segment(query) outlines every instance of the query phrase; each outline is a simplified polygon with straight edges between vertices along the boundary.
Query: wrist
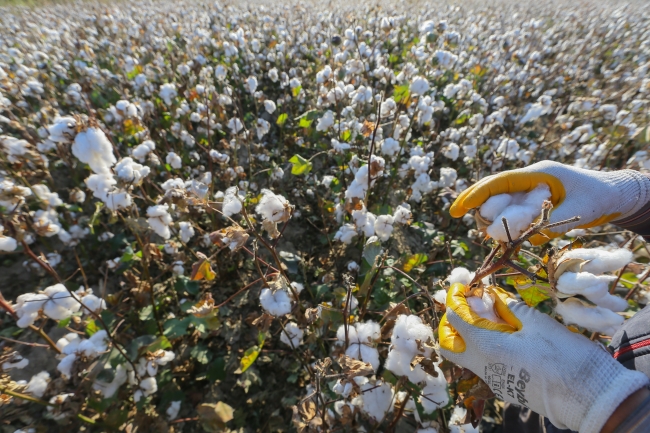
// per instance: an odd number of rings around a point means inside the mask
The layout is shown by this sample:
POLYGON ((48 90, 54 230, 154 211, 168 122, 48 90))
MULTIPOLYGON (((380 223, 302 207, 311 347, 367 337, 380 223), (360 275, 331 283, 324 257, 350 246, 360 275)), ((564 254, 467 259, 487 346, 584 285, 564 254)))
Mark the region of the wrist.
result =
POLYGON ((644 387, 633 393, 618 406, 603 427, 600 433, 613 433, 616 429, 618 427, 638 410, 642 406, 646 405, 650 396, 650 390, 644 387))

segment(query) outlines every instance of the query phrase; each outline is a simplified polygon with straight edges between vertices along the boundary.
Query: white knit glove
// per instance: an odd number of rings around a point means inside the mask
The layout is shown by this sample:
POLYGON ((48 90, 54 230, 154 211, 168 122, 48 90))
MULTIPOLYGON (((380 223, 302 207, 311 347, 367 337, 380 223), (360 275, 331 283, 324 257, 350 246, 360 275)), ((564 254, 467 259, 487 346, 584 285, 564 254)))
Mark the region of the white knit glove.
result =
POLYGON ((449 290, 447 298, 447 311, 441 322, 439 331, 442 356, 470 370, 482 378, 499 398, 508 402, 525 406, 546 417, 558 428, 567 428, 584 433, 598 433, 615 410, 628 396, 649 383, 649 379, 643 373, 626 369, 601 347, 580 334, 573 333, 551 318, 525 305, 508 298, 508 294, 500 289, 492 289, 496 294, 495 310, 506 323, 495 323, 482 318, 472 311, 467 304, 464 285, 457 283, 449 290))
MULTIPOLYGON (((540 184, 548 184, 554 208, 551 214, 551 222, 556 222, 576 216, 580 216, 580 221, 552 228, 544 234, 551 238, 559 236, 574 228, 588 228, 631 216, 650 201, 650 179, 634 170, 625 170, 605 172, 582 169, 551 161, 542 161, 524 168, 504 172, 484 178, 460 194, 450 209, 450 214, 457 218, 462 217, 471 209, 481 206, 491 196, 505 193, 526 192, 530 191, 540 184)), ((532 243, 539 244, 547 240, 541 236, 531 238, 532 243)))

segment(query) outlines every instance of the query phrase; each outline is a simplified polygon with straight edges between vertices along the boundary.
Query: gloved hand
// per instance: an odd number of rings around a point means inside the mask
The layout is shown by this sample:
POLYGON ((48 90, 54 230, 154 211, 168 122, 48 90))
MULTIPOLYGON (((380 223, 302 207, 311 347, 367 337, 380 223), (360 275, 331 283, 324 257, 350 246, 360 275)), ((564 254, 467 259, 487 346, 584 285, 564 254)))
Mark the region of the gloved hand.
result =
MULTIPOLYGON (((551 161, 542 161, 524 168, 504 172, 484 178, 461 193, 450 208, 450 214, 456 218, 462 217, 471 209, 481 206, 491 196, 505 193, 526 192, 530 191, 543 182, 549 186, 554 207, 551 214, 551 222, 556 222, 576 216, 580 216, 580 221, 555 227, 543 233, 550 238, 558 237, 574 228, 585 228, 594 227, 611 221, 624 219, 634 214, 650 201, 650 179, 634 170, 623 170, 611 172, 604 172, 582 169, 551 161)), ((542 236, 533 236, 530 241, 536 245, 541 244, 548 240, 542 236)))
POLYGON ((465 295, 465 287, 457 282, 450 289, 447 296, 447 311, 440 322, 439 335, 442 356, 474 372, 488 384, 498 398, 511 403, 523 405, 548 418, 557 428, 568 428, 584 433, 598 433, 615 410, 627 397, 648 384, 649 380, 643 373, 626 369, 602 348, 582 335, 570 331, 553 319, 511 298, 509 294, 500 288, 489 288, 496 295, 495 310, 506 323, 498 324, 482 318, 469 308, 465 295))

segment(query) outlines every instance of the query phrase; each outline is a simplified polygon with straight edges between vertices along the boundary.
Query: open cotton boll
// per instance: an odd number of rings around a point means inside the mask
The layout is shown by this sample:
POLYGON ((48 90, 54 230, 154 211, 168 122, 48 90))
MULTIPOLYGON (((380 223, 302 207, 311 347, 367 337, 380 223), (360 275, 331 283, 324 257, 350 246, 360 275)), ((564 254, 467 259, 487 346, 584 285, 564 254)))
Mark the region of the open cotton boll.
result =
POLYGON ((239 197, 238 193, 239 191, 237 187, 230 187, 225 191, 222 207, 222 212, 226 217, 230 217, 241 212, 242 208, 242 203, 239 197))
POLYGON ((0 251, 5 251, 9 252, 14 251, 17 247, 17 243, 15 239, 11 237, 1 236, 0 234, 0 251))
MULTIPOLYGON (((346 350, 346 355, 352 358, 357 359, 370 364, 374 370, 377 370, 380 364, 378 351, 374 346, 374 342, 380 338, 380 325, 375 322, 369 321, 364 323, 356 323, 352 326, 348 326, 348 347, 346 350)), ((340 344, 345 344, 345 328, 342 324, 337 331, 337 338, 340 344)))
POLYGON ((190 239, 194 236, 195 232, 195 231, 190 222, 180 222, 179 224, 181 240, 185 243, 189 242, 190 239))
POLYGON ((563 302, 558 302, 555 311, 562 316, 564 323, 568 325, 573 324, 583 327, 589 330, 611 336, 617 331, 624 322, 624 318, 608 309, 596 306, 594 307, 588 306, 576 299, 570 298, 563 302))
POLYGON ((157 386, 157 382, 155 377, 148 377, 141 380, 139 385, 140 389, 136 390, 134 394, 134 401, 137 402, 143 397, 147 397, 153 394, 158 390, 157 386))
POLYGON ((354 238, 358 235, 355 225, 348 223, 339 228, 337 232, 335 233, 334 240, 342 242, 346 244, 350 244, 354 238))
MULTIPOLYGON (((557 281, 557 287, 559 291, 568 295, 581 295, 593 302, 600 305, 598 301, 602 298, 606 298, 609 293, 609 283, 616 280, 616 277, 612 275, 595 275, 588 272, 564 272, 557 281)), ((618 303, 619 308, 622 304, 627 309, 627 302, 619 297, 624 303, 618 303)), ((611 306, 615 306, 616 301, 610 301, 611 306)))
POLYGON ((447 385, 445 377, 442 371, 436 366, 436 371, 439 375, 435 378, 428 376, 433 380, 428 381, 426 385, 422 390, 419 400, 425 412, 426 413, 430 413, 439 408, 447 405, 449 401, 449 394, 447 390, 447 385))
POLYGON ((447 290, 443 289, 439 290, 435 292, 433 297, 435 301, 441 304, 446 305, 447 290))
POLYGON ((390 237, 393 231, 394 217, 391 215, 381 215, 376 218, 374 226, 374 231, 377 237, 383 242, 387 241, 390 237))
MULTIPOLYGON (((487 231, 488 235, 494 239, 503 242, 509 241, 502 222, 503 217, 507 219, 510 232, 513 239, 518 238, 541 213, 543 202, 549 199, 551 195, 547 185, 543 184, 525 194, 515 194, 511 196, 511 202, 493 219, 493 223, 488 226, 487 231)), ((498 205, 502 205, 505 200, 499 202, 495 202, 488 208, 486 213, 492 214, 498 209, 498 205)), ((483 213, 481 207, 481 216, 486 217, 483 213)))
POLYGON ((50 381, 50 375, 47 371, 43 371, 31 377, 24 391, 28 394, 36 398, 40 398, 44 395, 48 385, 50 381))
POLYGON ((102 130, 97 128, 88 128, 87 130, 77 134, 71 147, 72 154, 82 162, 88 164, 94 173, 108 173, 110 169, 117 161, 113 153, 112 145, 102 130))
POLYGON ((302 343, 302 339, 304 334, 303 330, 299 328, 295 322, 288 322, 284 327, 284 329, 281 333, 280 337, 280 341, 287 345, 291 347, 296 348, 302 343))
POLYGON ((168 213, 169 205, 165 204, 163 205, 158 205, 152 206, 147 209, 148 222, 151 228, 160 236, 165 239, 169 239, 171 236, 169 225, 173 222, 171 215, 168 213))
POLYGON ((456 283, 460 283, 464 285, 469 285, 474 277, 476 273, 471 272, 467 269, 463 267, 457 267, 452 270, 451 274, 447 277, 447 281, 451 285, 456 283))
MULTIPOLYGON (((93 389, 100 391, 105 398, 109 398, 113 397, 118 390, 127 380, 127 371, 125 367, 120 363, 115 370, 115 374, 111 382, 107 382, 99 380, 95 380, 93 384, 93 389)), ((107 367, 110 367, 110 364, 107 364, 107 367)))
POLYGON ((72 354, 67 355, 61 360, 57 366, 57 370, 61 373, 63 377, 67 379, 72 376, 71 372, 73 365, 76 360, 77 356, 75 353, 70 353, 72 354))
POLYGON ((118 162, 114 168, 117 178, 122 181, 131 185, 136 186, 141 184, 143 179, 150 174, 150 168, 134 162, 132 158, 128 157, 124 157, 118 162))
POLYGON ((259 203, 254 210, 265 220, 276 223, 281 222, 286 222, 291 216, 291 212, 292 208, 286 198, 281 195, 276 194, 267 189, 262 189, 263 196, 259 203))
POLYGON ((433 331, 429 326, 423 323, 419 316, 413 315, 400 315, 396 320, 391 338, 391 342, 394 348, 399 351, 408 354, 412 357, 418 353, 418 349, 416 339, 424 343, 429 340, 433 341, 433 331))
POLYGON ((488 292, 484 290, 481 298, 473 296, 466 298, 469 306, 471 310, 481 317, 496 323, 505 323, 502 319, 497 316, 494 307, 494 300, 488 292))
POLYGON ((172 420, 176 419, 180 410, 181 402, 180 400, 176 401, 172 401, 166 411, 167 419, 171 421, 172 420))
POLYGON ((274 292, 267 288, 264 288, 260 294, 260 301, 263 308, 270 314, 277 317, 282 316, 291 312, 291 301, 287 292, 283 290, 278 290, 274 292))
POLYGON ((589 262, 582 264, 580 271, 587 272, 594 274, 600 274, 606 272, 611 272, 621 268, 631 262, 633 258, 633 254, 630 250, 622 248, 611 251, 595 248, 591 249, 585 248, 578 248, 564 252, 563 259, 574 258, 580 258, 589 262))
POLYGON ((137 146, 133 149, 132 156, 140 162, 144 162, 148 154, 155 149, 155 143, 151 140, 147 140, 137 146))
POLYGON ((461 406, 455 406, 449 421, 448 425, 450 433, 479 433, 479 427, 473 427, 471 423, 467 424, 463 424, 463 422, 466 418, 467 413, 467 409, 461 406))
POLYGON ((480 208, 480 215, 486 219, 490 221, 496 221, 498 214, 499 216, 512 201, 512 196, 509 194, 499 194, 491 197, 483 203, 480 208))
POLYGON ((7 371, 11 369, 22 369, 26 367, 29 363, 29 360, 19 355, 13 357, 16 359, 2 363, 2 369, 3 371, 7 371))
POLYGON ((363 401, 362 406, 362 410, 377 421, 379 422, 384 419, 384 418, 388 412, 392 411, 394 390, 389 384, 379 381, 375 384, 369 383, 364 384, 361 388, 363 401))
POLYGON ((79 302, 74 298, 62 284, 56 284, 45 289, 44 292, 50 299, 43 305, 43 313, 54 320, 62 320, 66 319, 79 310, 81 306, 79 302))
POLYGON ((405 376, 413 383, 424 383, 431 377, 424 370, 421 365, 417 365, 413 368, 410 366, 414 356, 411 352, 398 350, 397 348, 393 347, 389 352, 384 367, 398 376, 405 376))

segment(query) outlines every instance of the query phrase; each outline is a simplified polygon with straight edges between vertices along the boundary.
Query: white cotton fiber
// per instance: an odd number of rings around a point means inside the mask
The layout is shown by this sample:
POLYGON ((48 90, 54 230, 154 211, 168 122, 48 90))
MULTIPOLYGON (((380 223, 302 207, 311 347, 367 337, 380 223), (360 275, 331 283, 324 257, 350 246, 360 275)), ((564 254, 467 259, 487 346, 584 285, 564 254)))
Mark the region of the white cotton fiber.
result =
POLYGON ((447 389, 445 377, 442 371, 436 366, 436 370, 438 373, 438 377, 429 382, 422 390, 419 400, 425 412, 426 413, 430 413, 439 408, 447 405, 449 401, 449 394, 447 389))
POLYGON ((393 349, 389 353, 385 363, 384 367, 392 372, 397 376, 405 376, 413 383, 421 383, 427 381, 427 375, 420 365, 416 365, 412 370, 410 364, 413 359, 413 354, 393 349))
POLYGON ((446 305, 447 290, 443 289, 442 289, 435 292, 433 297, 435 301, 441 304, 446 305))
POLYGON ((581 272, 577 273, 571 272, 565 272, 559 278, 557 284, 558 290, 563 293, 569 295, 582 295, 590 301, 601 307, 609 309, 616 312, 624 311, 628 306, 627 301, 619 297, 609 294, 609 284, 617 279, 615 276, 605 275, 598 276, 587 272, 581 272))
POLYGON ((501 194, 490 197, 480 208, 480 212, 481 216, 490 221, 496 221, 497 216, 501 214, 505 209, 512 201, 512 196, 509 194, 501 194))
POLYGON ((108 173, 110 169, 117 161, 113 153, 112 145, 102 130, 97 128, 89 128, 85 131, 81 132, 76 135, 74 142, 71 148, 73 155, 82 162, 88 164, 94 173, 108 173))
POLYGON ((303 330, 300 329, 297 324, 293 322, 290 322, 285 325, 284 329, 281 333, 280 337, 280 341, 287 345, 291 347, 296 348, 302 343, 302 339, 304 334, 303 330))
POLYGON ((467 269, 463 267, 457 267, 452 270, 451 274, 447 278, 447 280, 451 286, 456 283, 460 283, 464 285, 469 285, 476 273, 471 272, 467 269))
POLYGON ((274 294, 270 289, 266 288, 261 291, 260 300, 262 307, 270 314, 276 316, 282 316, 291 312, 291 301, 289 296, 285 290, 277 290, 274 294))
POLYGON ((568 251, 563 254, 562 258, 577 258, 589 261, 582 265, 581 271, 597 274, 614 271, 623 267, 631 262, 633 258, 632 251, 625 249, 618 249, 611 251, 596 248, 592 249, 582 248, 572 250, 568 251))
POLYGON ((368 383, 361 387, 363 399, 362 410, 377 421, 379 422, 383 420, 387 413, 391 411, 392 407, 394 391, 390 385, 386 383, 379 382, 375 385, 368 383))
POLYGON ((481 317, 496 323, 505 323, 502 319, 497 316, 494 307, 494 300, 490 294, 486 291, 483 291, 483 295, 482 298, 476 297, 474 296, 466 298, 469 306, 471 310, 481 317))
POLYGON ((44 394, 50 381, 50 374, 46 371, 42 371, 31 378, 25 389, 25 392, 30 395, 37 398, 41 398, 44 394))
POLYGON ((504 194, 497 196, 493 196, 494 200, 489 199, 480 209, 481 216, 493 222, 487 229, 488 235, 494 239, 504 242, 509 241, 502 221, 503 216, 507 219, 512 238, 515 239, 519 237, 541 213, 543 202, 549 199, 551 195, 548 185, 542 184, 526 194, 519 193, 511 195, 504 194), (503 196, 510 196, 510 202, 504 205, 509 199, 503 196), (497 214, 500 208, 503 209, 497 214))
MULTIPOLYGON (((364 323, 357 323, 348 327, 348 347, 346 350, 346 355, 370 364, 376 371, 380 364, 378 351, 374 346, 374 342, 380 339, 380 325, 375 322, 369 321, 364 323)), ((337 331, 337 339, 341 344, 345 344, 345 328, 342 324, 337 331)))
POLYGON ((620 327, 624 321, 623 317, 605 308, 599 307, 590 307, 575 299, 571 298, 563 302, 558 302, 556 308, 556 312, 562 316, 564 323, 568 325, 573 324, 583 327, 589 330, 612 336, 620 327))
POLYGON ((417 315, 399 315, 394 326, 391 342, 395 349, 406 354, 413 356, 417 353, 417 346, 416 339, 424 343, 431 339, 433 342, 433 332, 430 327, 422 323, 422 321, 417 315))

